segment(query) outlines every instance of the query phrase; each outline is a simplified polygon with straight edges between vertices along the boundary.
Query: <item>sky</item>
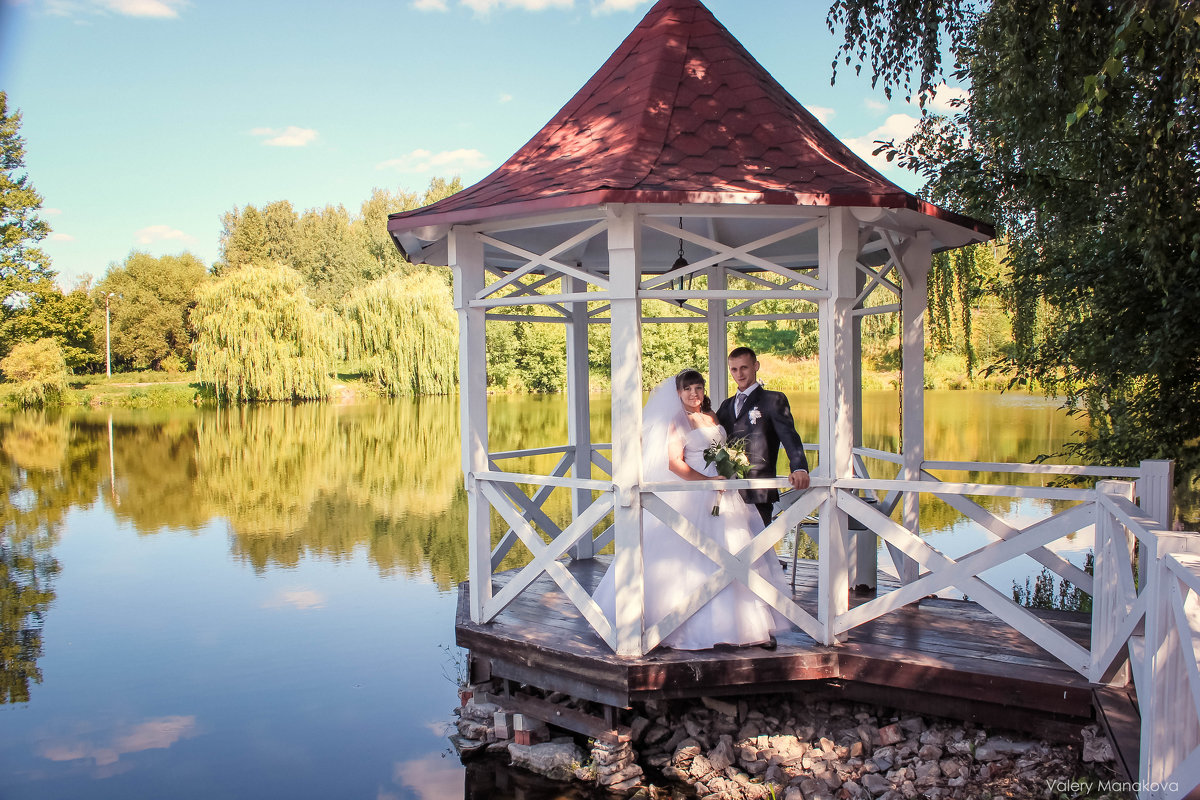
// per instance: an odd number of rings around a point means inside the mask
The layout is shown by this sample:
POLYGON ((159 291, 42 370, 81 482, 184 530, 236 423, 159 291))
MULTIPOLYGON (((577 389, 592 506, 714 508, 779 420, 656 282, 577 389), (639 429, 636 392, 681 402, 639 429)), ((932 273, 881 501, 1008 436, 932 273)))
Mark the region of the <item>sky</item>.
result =
MULTIPOLYGON (((222 215, 236 207, 288 199, 297 210, 341 204, 354 214, 375 187, 422 192, 432 177, 460 175, 467 186, 488 174, 531 138, 607 59, 653 4, 648 0, 288 0, 0 0, 0 89, 7 91, 9 111, 20 110, 29 179, 43 198, 42 215, 53 231, 42 244, 66 289, 85 276, 99 278, 135 250, 158 256, 190 251, 209 264, 217 260, 222 215)), ((907 190, 919 188, 914 177, 870 156, 874 140, 905 136, 920 116, 916 106, 892 99, 844 66, 831 87, 831 65, 839 41, 824 24, 828 3, 817 0, 705 0, 710 10, 776 78, 830 130, 907 190)), ((946 88, 934 101, 941 106, 962 90, 946 88)))

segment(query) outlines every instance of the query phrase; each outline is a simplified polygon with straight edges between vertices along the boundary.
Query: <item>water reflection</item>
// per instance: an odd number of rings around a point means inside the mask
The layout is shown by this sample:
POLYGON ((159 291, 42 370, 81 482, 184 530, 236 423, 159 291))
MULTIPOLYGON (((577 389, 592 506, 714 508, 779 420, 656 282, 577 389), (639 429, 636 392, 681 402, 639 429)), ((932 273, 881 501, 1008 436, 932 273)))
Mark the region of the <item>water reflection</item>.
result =
MULTIPOLYGON (((0 511, 0 599, 4 611, 0 623, 0 702, 24 702, 38 680, 44 618, 55 598, 55 579, 61 568, 53 554, 68 512, 99 505, 145 538, 175 531, 198 533, 215 524, 229 531, 231 555, 260 575, 276 568, 294 569, 308 558, 336 564, 363 553, 380 575, 429 579, 444 592, 466 577, 467 551, 456 398, 427 398, 357 406, 307 405, 233 409, 99 413, 87 411, 17 412, 0 415, 0 479, 7 502, 0 511)), ((928 458, 1024 462, 1057 451, 1074 432, 1075 422, 1039 397, 944 391, 926 396, 928 458)), ((566 406, 563 397, 492 397, 489 435, 494 451, 565 442, 566 406)), ((896 451, 899 438, 899 411, 894 392, 867 393, 864 404, 864 439, 868 447, 896 451)), ((960 534, 963 518, 932 495, 921 499, 925 531, 960 534)), ((819 424, 816 394, 793 394, 792 401, 801 435, 812 442, 819 424)), ((1051 505, 994 497, 986 501, 995 512, 1014 521, 1056 509, 1051 505)), ((309 587, 293 587, 269 602, 299 610, 321 609, 327 600, 309 587)), ((608 396, 591 396, 592 438, 600 443, 611 439, 608 396)), ((981 473, 943 473, 945 479, 978 482, 1041 481, 1035 476, 981 473)), ((558 458, 552 455, 503 462, 513 471, 550 472, 558 458)), ((564 525, 570 516, 569 495, 560 489, 544 505, 551 518, 564 525)), ((869 460, 873 475, 892 477, 895 465, 869 460)), ((518 546, 501 567, 521 565, 529 556, 518 546)), ((1185 489, 1179 497, 1194 511, 1195 493, 1185 489)), ((505 530, 497 517, 495 537, 505 530)))

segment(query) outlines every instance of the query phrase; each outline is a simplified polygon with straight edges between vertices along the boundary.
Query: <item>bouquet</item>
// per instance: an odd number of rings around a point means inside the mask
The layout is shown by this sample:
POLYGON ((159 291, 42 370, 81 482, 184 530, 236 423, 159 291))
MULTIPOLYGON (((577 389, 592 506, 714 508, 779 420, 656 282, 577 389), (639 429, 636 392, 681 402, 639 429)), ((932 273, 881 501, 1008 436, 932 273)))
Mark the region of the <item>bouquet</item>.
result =
MULTIPOLYGON (((749 459, 746 453, 746 442, 744 438, 727 441, 723 444, 716 440, 703 452, 705 464, 715 465, 718 474, 728 479, 738 479, 743 478, 748 474, 750 467, 749 459)), ((719 497, 711 512, 714 517, 720 514, 719 497)))

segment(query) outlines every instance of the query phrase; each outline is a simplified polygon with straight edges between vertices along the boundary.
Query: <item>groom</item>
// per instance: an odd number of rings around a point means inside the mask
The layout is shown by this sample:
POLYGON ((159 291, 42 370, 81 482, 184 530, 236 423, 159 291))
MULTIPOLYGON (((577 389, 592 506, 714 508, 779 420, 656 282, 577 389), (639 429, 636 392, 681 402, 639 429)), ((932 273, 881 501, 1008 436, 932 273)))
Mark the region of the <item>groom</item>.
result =
MULTIPOLYGON (((759 362, 754 351, 746 347, 739 347, 730 352, 728 359, 730 372, 739 392, 722 402, 716 417, 731 439, 746 438, 746 450, 751 466, 748 478, 775 477, 779 448, 781 444, 787 454, 790 467, 789 481, 794 489, 802 490, 809 487, 808 465, 802 441, 795 428, 788 400, 783 393, 766 390, 758 381, 759 362)), ((773 505, 780 498, 777 489, 741 490, 744 501, 757 507, 765 525, 770 523, 773 505)))

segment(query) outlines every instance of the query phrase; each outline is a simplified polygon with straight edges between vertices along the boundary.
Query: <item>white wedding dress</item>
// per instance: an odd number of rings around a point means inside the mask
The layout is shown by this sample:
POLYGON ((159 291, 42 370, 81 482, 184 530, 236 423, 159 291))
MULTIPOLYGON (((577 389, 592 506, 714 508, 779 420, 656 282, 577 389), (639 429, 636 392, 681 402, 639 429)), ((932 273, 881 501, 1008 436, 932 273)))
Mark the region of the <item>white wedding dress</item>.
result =
MULTIPOLYGON (((643 512, 643 556, 645 600, 643 621, 648 629, 688 601, 720 567, 648 511, 643 512)), ((661 642, 667 647, 684 650, 705 650, 717 644, 746 645, 766 643, 773 632, 790 628, 790 623, 743 584, 735 580, 661 642)), ((658 495, 718 546, 735 554, 763 529, 760 515, 743 501, 737 491, 662 492, 658 495), (710 514, 715 503, 721 508, 719 516, 710 514)), ((703 451, 715 441, 725 442, 726 432, 718 425, 694 428, 684 419, 673 419, 668 437, 682 437, 685 462, 695 470, 709 476, 716 476, 715 466, 705 464, 703 451)), ((773 550, 757 560, 753 569, 790 597, 790 588, 773 550)), ((615 618, 615 572, 608 570, 593 596, 611 623, 615 618)))

